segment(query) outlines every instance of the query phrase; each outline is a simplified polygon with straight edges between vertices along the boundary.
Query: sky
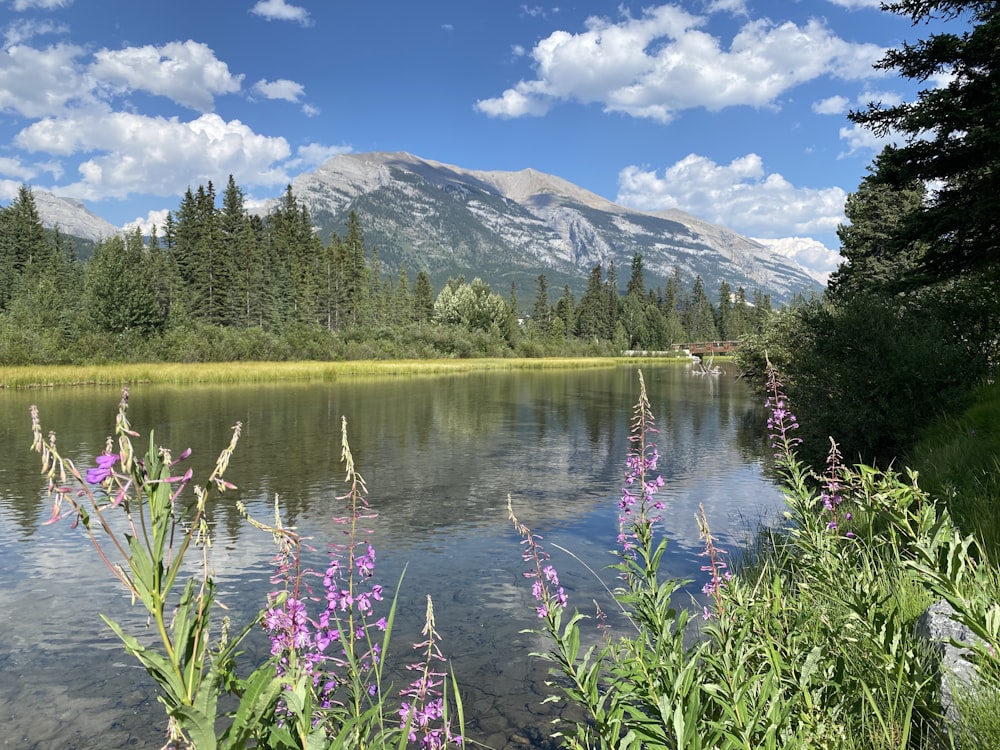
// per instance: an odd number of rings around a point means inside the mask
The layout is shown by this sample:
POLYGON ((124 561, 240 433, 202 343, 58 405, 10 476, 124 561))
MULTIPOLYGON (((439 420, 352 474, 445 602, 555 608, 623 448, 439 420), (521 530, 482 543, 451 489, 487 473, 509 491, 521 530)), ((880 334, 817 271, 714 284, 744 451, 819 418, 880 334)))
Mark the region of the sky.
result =
POLYGON ((220 193, 232 174, 252 205, 281 194, 294 177, 339 154, 394 150, 468 169, 514 171, 529 168, 556 175, 622 205, 648 211, 676 208, 754 238, 785 240, 801 263, 819 273, 835 269, 844 202, 884 144, 845 117, 873 100, 891 104, 914 97, 914 84, 872 66, 888 48, 919 39, 928 30, 878 9, 878 0, 680 0, 664 4, 601 3, 594 0, 539 5, 501 0, 361 0, 170 0, 0 0, 0 203, 6 204, 23 184, 77 199, 114 225, 161 223, 186 190, 212 181, 220 193))

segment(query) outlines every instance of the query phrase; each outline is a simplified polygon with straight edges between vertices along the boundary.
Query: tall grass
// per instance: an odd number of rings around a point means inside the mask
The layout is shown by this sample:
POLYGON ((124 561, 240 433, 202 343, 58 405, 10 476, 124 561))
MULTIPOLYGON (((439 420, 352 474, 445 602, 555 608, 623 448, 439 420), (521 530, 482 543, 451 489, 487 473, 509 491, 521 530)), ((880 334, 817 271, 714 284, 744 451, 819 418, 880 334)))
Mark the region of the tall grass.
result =
POLYGON ((330 381, 342 378, 368 378, 431 375, 472 372, 612 367, 632 360, 621 358, 581 358, 512 359, 362 360, 327 362, 307 361, 287 362, 155 363, 139 363, 96 365, 25 366, 0 368, 0 388, 50 387, 60 385, 121 385, 141 383, 154 384, 233 384, 308 381, 330 381))
POLYGON ((921 485, 931 494, 944 500, 957 525, 967 533, 975 535, 993 564, 1000 565, 1000 382, 980 386, 972 395, 964 412, 943 417, 930 427, 908 457, 908 464, 919 470, 921 485))

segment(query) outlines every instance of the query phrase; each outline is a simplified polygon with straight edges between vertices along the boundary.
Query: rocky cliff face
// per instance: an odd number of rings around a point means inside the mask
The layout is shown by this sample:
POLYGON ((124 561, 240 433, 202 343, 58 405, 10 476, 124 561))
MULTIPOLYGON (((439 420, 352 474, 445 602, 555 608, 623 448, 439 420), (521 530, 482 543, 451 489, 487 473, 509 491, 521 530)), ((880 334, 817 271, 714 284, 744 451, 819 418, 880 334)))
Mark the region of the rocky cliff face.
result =
POLYGON ((412 272, 425 268, 439 285, 451 275, 480 276, 501 292, 514 280, 523 293, 531 294, 537 274, 545 273, 552 288, 567 283, 580 290, 595 264, 616 265, 620 284, 624 287, 633 254, 642 254, 647 286, 661 285, 678 268, 688 285, 699 274, 711 295, 726 280, 735 292, 738 287, 770 293, 777 304, 798 293, 821 290, 821 285, 793 261, 748 238, 675 210, 654 214, 627 209, 557 177, 529 169, 518 172, 471 171, 401 153, 375 153, 341 155, 293 181, 293 193, 307 205, 325 241, 333 231, 342 234, 348 212, 356 210, 369 243, 377 246, 380 259, 389 272, 403 263, 412 272))
POLYGON ((107 238, 121 231, 119 228, 88 210, 82 202, 74 199, 60 197, 43 190, 32 189, 32 194, 43 226, 50 229, 57 228, 62 234, 87 240, 96 241, 107 238))

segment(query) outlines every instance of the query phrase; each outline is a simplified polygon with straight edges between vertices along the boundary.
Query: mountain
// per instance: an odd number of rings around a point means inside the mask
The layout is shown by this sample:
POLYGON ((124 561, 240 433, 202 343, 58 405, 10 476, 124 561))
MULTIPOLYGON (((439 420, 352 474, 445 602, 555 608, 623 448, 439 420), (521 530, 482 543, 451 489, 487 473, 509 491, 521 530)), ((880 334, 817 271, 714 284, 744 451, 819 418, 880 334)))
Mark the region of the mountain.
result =
MULTIPOLYGON (((766 245, 676 210, 648 213, 623 207, 558 177, 528 169, 517 172, 473 171, 401 153, 371 153, 340 155, 293 180, 293 194, 306 205, 324 242, 334 233, 343 235, 350 210, 357 212, 368 245, 377 247, 383 271, 391 276, 403 264, 412 275, 426 269, 437 289, 451 276, 480 277, 503 295, 515 281, 523 304, 531 304, 539 274, 546 274, 552 302, 566 283, 580 296, 593 267, 600 262, 606 272, 613 260, 621 289, 625 288, 634 254, 641 253, 647 288, 661 287, 678 268, 687 289, 699 274, 712 301, 723 280, 735 291, 742 286, 750 297, 755 290, 770 294, 775 304, 786 302, 797 294, 822 290, 822 283, 785 254, 787 247, 766 245)), ((89 211, 81 202, 36 189, 32 192, 44 226, 92 243, 122 231, 89 211)), ((80 258, 89 255, 89 248, 80 251, 80 258)))
POLYGON ((33 188, 32 195, 40 218, 44 227, 48 229, 58 229, 62 234, 94 242, 110 237, 121 232, 119 228, 93 213, 79 200, 57 196, 47 191, 33 188))
POLYGON ((333 233, 343 234, 348 212, 356 210, 368 245, 376 245, 383 268, 390 273, 402 264, 412 273, 425 268, 437 287, 454 276, 481 277, 502 294, 515 281, 524 302, 535 292, 537 275, 544 273, 554 294, 566 282, 580 294, 593 267, 600 262, 606 271, 611 261, 615 263, 620 287, 624 288, 634 254, 641 253, 647 287, 661 286, 678 268, 687 286, 699 274, 711 298, 724 280, 735 290, 742 285, 750 296, 755 289, 771 294, 775 303, 786 302, 797 294, 822 290, 822 285, 794 261, 756 241, 676 210, 648 213, 623 207, 562 179, 530 169, 517 172, 475 171, 399 153, 371 153, 339 155, 293 181, 293 194, 306 205, 325 242, 333 233))

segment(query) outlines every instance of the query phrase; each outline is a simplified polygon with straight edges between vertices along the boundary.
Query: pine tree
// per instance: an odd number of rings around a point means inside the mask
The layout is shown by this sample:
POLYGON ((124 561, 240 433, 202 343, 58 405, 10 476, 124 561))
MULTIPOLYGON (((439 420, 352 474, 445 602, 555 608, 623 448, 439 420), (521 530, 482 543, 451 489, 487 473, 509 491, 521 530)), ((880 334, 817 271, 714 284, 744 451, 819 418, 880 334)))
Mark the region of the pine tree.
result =
POLYGON ((690 303, 684 323, 690 342, 714 341, 719 337, 716 329, 714 312, 706 294, 701 276, 697 275, 692 290, 690 303))
POLYGON ((433 315, 435 297, 432 284, 429 276, 425 270, 420 270, 418 274, 416 281, 414 292, 414 319, 421 323, 430 321, 433 315))
POLYGON ((920 259, 920 274, 910 274, 919 285, 956 276, 962 272, 996 269, 1000 247, 1000 78, 1000 4, 994 0, 899 0, 882 4, 884 9, 910 18, 915 24, 936 20, 956 23, 958 28, 931 34, 925 39, 889 50, 875 67, 885 70, 896 70, 905 78, 932 85, 920 91, 914 101, 888 105, 870 104, 866 110, 850 113, 849 119, 881 136, 892 133, 905 138, 904 145, 884 150, 878 159, 879 170, 900 190, 908 190, 915 184, 935 183, 935 191, 893 231, 895 246, 903 251, 920 242, 927 251, 920 259), (946 86, 937 82, 946 77, 946 86))
POLYGON ((542 274, 537 277, 537 290, 535 300, 532 309, 532 321, 534 326, 542 335, 546 335, 550 332, 552 316, 552 308, 548 299, 548 283, 545 275, 542 274))
POLYGON ((887 151, 876 158, 856 192, 848 196, 845 207, 845 215, 850 223, 838 226, 837 233, 841 243, 840 252, 844 260, 831 278, 828 288, 831 299, 842 300, 863 293, 879 292, 892 294, 901 278, 912 276, 916 271, 924 253, 922 243, 902 244, 898 236, 904 223, 923 206, 927 194, 923 184, 915 180, 906 185, 898 185, 888 178, 884 161, 887 151))
POLYGON ((136 230, 124 238, 116 235, 100 243, 87 264, 84 283, 86 307, 96 327, 105 333, 119 334, 133 331, 147 336, 162 329, 166 316, 152 282, 151 270, 140 232, 136 230))
POLYGON ((10 205, 0 210, 0 310, 6 309, 17 292, 21 280, 32 271, 32 266, 46 268, 53 250, 46 238, 31 189, 23 184, 10 205))
POLYGON ((717 334, 720 339, 725 340, 734 340, 737 338, 734 324, 734 303, 731 288, 727 282, 723 280, 720 285, 719 292, 719 304, 717 309, 716 322, 717 334))
POLYGON ((610 340, 614 329, 610 320, 610 306, 608 300, 608 292, 602 280, 602 268, 599 263, 592 270, 588 281, 588 285, 577 310, 576 330, 579 337, 588 340, 597 339, 610 340))
POLYGON ((564 336, 569 339, 576 327, 576 302, 573 294, 568 284, 564 284, 563 294, 557 302, 555 309, 555 315, 564 323, 564 336))

